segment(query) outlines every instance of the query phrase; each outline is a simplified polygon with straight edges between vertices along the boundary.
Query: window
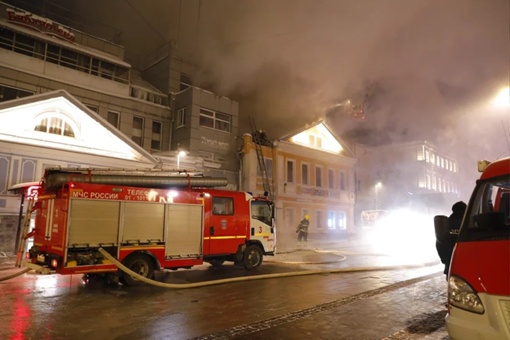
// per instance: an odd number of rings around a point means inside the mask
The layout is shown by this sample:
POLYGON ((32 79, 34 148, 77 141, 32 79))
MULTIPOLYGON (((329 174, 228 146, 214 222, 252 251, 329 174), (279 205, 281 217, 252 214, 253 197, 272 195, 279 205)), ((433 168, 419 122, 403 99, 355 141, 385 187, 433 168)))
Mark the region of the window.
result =
POLYGON ((141 146, 143 146, 143 135, 144 123, 144 119, 141 117, 134 116, 133 119, 132 135, 131 138, 135 143, 141 146))
POLYGON ((162 123, 158 121, 153 121, 152 124, 152 130, 151 149, 154 150, 161 150, 162 132, 162 123))
POLYGON ((11 31, 6 28, 0 28, 0 48, 5 49, 32 57, 45 60, 50 63, 56 64, 82 72, 109 79, 126 84, 128 83, 128 68, 124 66, 111 63, 107 61, 102 61, 92 56, 77 50, 64 48, 50 42, 45 42, 35 39, 28 35, 11 31))
POLYGON ((321 211, 316 211, 316 219, 315 224, 316 222, 316 228, 320 228, 319 229, 323 227, 323 212, 321 211))
POLYGON ((98 113, 98 107, 93 105, 86 105, 88 109, 89 109, 94 112, 98 113))
POLYGON ((186 108, 182 108, 177 111, 176 128, 182 127, 186 125, 186 108))
POLYGON ((70 124, 62 119, 57 117, 48 117, 40 120, 35 127, 35 131, 43 132, 53 134, 70 137, 75 137, 75 134, 70 124))
POLYGON ((226 114, 213 111, 202 108, 200 110, 200 121, 199 119, 200 126, 202 126, 226 132, 230 132, 231 116, 226 114))
POLYGON ((328 169, 328 186, 330 189, 334 189, 334 170, 330 169, 328 169))
POLYGON ((234 211, 233 198, 223 197, 213 197, 212 199, 213 211, 213 215, 233 215, 234 211))
POLYGON ((34 94, 34 92, 18 89, 3 85, 0 85, 0 102, 11 100, 23 97, 29 96, 34 94))
POLYGON ((309 183, 309 177, 308 164, 302 164, 301 166, 302 184, 304 185, 308 185, 309 183))
POLYGON ((15 46, 14 51, 28 56, 33 56, 35 49, 36 42, 33 38, 19 34, 17 34, 15 40, 15 46))
POLYGON ((309 145, 314 146, 320 148, 322 147, 322 139, 318 136, 313 135, 309 135, 309 145))
POLYGON ((61 51, 61 65, 70 68, 75 69, 77 68, 78 60, 78 53, 75 52, 67 49, 62 48, 61 51))
POLYGON ((180 91, 184 90, 192 86, 192 79, 190 75, 183 73, 181 73, 180 78, 180 91))
POLYGON ((317 166, 316 168, 315 166, 315 183, 316 187, 322 187, 322 168, 317 166))
POLYGON ((345 212, 341 211, 338 214, 338 229, 342 229, 345 230, 346 228, 346 217, 345 212))
POLYGON ((112 111, 108 111, 107 116, 107 121, 113 126, 117 128, 118 128, 119 120, 119 113, 117 112, 112 111))
POLYGON ((328 216, 327 223, 328 229, 336 229, 336 225, 335 212, 333 211, 328 211, 328 216))
POLYGON ((416 156, 416 160, 419 161, 423 161, 424 159, 424 152, 422 148, 421 148, 417 150, 416 156))
POLYGON ((289 183, 294 183, 294 161, 291 161, 287 160, 287 165, 286 182, 289 183))
POLYGON ((339 179, 340 183, 339 187, 340 185, 340 190, 344 190, 346 189, 345 182, 345 174, 344 172, 340 172, 340 176, 339 179))
MULTIPOLYGON (((268 178, 270 179, 272 178, 273 166, 273 160, 269 158, 264 158, 265 168, 266 173, 268 178)), ((257 166, 257 176, 261 177, 262 175, 260 170, 260 166, 257 166)))
POLYGON ((272 211, 269 204, 267 202, 261 201, 252 201, 251 204, 251 218, 256 219, 266 224, 271 226, 272 224, 272 211))
POLYGON ((291 229, 292 230, 294 230, 295 226, 294 209, 292 208, 286 208, 285 211, 285 218, 287 227, 291 229))

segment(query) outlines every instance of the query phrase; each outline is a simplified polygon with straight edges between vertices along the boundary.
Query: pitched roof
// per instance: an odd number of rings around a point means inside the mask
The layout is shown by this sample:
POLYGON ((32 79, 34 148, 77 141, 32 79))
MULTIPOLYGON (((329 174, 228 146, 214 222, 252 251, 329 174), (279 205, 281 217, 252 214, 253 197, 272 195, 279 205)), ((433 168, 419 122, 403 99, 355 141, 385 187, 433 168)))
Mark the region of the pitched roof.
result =
POLYGON ((90 109, 65 90, 58 90, 7 101, 0 103, 0 141, 7 141, 64 150, 144 162, 157 165, 157 161, 152 155, 114 127, 98 114, 90 109), (72 129, 74 137, 37 131, 36 126, 45 119, 55 117, 68 124, 67 128, 72 129))

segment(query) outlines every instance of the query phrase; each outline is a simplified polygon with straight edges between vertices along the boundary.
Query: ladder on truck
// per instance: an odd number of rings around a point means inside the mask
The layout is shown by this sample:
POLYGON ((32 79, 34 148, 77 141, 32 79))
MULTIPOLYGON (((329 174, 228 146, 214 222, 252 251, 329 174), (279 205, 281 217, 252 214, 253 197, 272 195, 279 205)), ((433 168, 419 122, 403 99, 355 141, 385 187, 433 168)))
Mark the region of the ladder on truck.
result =
POLYGON ((273 200, 272 187, 267 173, 266 164, 263 155, 262 148, 262 144, 268 140, 262 140, 260 131, 256 127, 254 118, 250 115, 250 122, 252 133, 252 139, 255 146, 257 157, 258 164, 262 179, 264 191, 267 192, 269 200, 273 200))
POLYGON ((15 266, 17 267, 21 267, 22 262, 24 258, 25 247, 26 247, 27 236, 29 233, 30 223, 33 210, 34 203, 35 201, 34 197, 28 197, 27 200, 28 200, 27 209, 25 214, 23 223, 22 230, 19 241, 17 250, 15 266))

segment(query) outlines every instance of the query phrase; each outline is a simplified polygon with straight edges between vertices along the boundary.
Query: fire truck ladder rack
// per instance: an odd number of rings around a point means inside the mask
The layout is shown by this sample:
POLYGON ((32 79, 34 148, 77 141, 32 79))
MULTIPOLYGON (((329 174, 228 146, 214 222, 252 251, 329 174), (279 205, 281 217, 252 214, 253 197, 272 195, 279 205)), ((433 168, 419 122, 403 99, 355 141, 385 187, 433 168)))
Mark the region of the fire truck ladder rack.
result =
POLYGON ((81 168, 47 168, 45 175, 45 185, 46 189, 54 190, 59 188, 64 184, 68 182, 101 184, 120 185, 125 185, 139 187, 167 188, 170 187, 222 187, 228 184, 227 178, 205 176, 199 172, 177 171, 171 171, 156 169, 139 170, 115 169, 81 168))
POLYGON ((35 201, 33 197, 28 197, 28 203, 27 208, 24 219, 22 230, 22 232, 20 236, 18 250, 17 250, 15 266, 20 268, 24 257, 24 253, 26 245, 27 236, 29 231, 32 212, 33 212, 34 201, 35 201))
POLYGON ((268 193, 269 200, 273 200, 273 196, 269 179, 267 172, 266 165, 263 155, 262 150, 262 144, 272 147, 272 143, 267 143, 270 141, 266 138, 262 138, 262 131, 257 130, 254 118, 250 115, 250 122, 252 133, 252 139, 255 146, 257 156, 258 164, 262 178, 264 191, 268 193))

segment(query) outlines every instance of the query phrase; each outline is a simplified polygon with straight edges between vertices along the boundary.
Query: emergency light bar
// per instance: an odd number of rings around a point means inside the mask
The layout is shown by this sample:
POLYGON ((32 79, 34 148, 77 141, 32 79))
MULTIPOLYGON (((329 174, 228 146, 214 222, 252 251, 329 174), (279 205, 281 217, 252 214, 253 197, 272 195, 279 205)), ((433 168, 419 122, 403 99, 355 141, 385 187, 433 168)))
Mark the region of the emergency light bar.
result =
POLYGON ((482 161, 478 161, 478 172, 482 172, 485 171, 485 170, 491 162, 486 160, 480 160, 482 161))

